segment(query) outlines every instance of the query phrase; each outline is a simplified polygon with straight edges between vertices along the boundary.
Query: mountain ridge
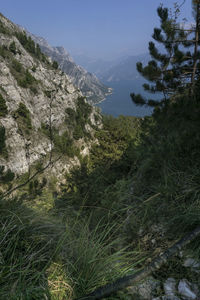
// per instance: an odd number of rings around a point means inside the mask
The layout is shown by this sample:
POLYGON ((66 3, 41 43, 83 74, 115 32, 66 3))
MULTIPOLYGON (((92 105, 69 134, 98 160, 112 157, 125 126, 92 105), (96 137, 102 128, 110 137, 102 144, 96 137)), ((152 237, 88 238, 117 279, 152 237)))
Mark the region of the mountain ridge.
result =
POLYGON ((71 79, 72 83, 80 89, 83 95, 87 97, 88 102, 95 104, 104 100, 107 95, 111 93, 111 89, 100 82, 98 78, 93 74, 87 71, 82 67, 76 64, 74 60, 63 46, 57 46, 55 47, 50 45, 44 38, 36 36, 28 31, 23 27, 19 26, 22 30, 26 31, 24 32, 33 39, 35 43, 39 45, 43 53, 50 57, 52 60, 57 62, 62 71, 66 73, 71 79))

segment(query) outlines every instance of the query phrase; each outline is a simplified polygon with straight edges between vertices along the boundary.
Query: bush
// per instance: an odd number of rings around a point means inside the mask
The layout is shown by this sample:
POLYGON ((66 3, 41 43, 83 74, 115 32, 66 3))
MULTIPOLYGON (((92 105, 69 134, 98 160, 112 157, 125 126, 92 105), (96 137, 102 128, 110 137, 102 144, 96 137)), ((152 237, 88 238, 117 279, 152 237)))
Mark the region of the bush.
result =
POLYGON ((14 41, 10 44, 9 49, 14 55, 17 53, 16 45, 14 41))
POLYGON ((15 35, 24 48, 33 56, 44 62, 48 62, 48 61, 45 55, 42 53, 40 48, 38 44, 36 46, 35 44, 31 37, 27 37, 26 33, 21 31, 19 32, 15 32, 15 35))
POLYGON ((0 154, 3 154, 6 150, 6 146, 5 142, 6 138, 5 132, 5 128, 4 126, 0 126, 0 154))
POLYGON ((4 98, 3 98, 1 94, 0 95, 0 117, 5 117, 6 116, 8 112, 6 102, 4 98))
POLYGON ((16 114, 18 118, 22 121, 22 124, 20 125, 24 126, 24 124, 26 128, 31 129, 32 129, 32 127, 30 113, 26 106, 21 102, 19 105, 18 109, 16 110, 16 114))
POLYGON ((53 133, 53 140, 55 148, 55 150, 63 154, 65 154, 69 156, 70 157, 74 157, 74 156, 79 154, 79 150, 73 145, 73 141, 69 136, 68 132, 66 131, 61 135, 59 135, 55 130, 53 133))
POLYGON ((52 66, 54 69, 58 69, 58 63, 55 61, 53 61, 52 66))
POLYGON ((5 27, 3 23, 2 22, 1 20, 0 23, 0 33, 2 33, 6 35, 10 35, 11 34, 9 29, 5 27))
POLYGON ((5 173, 4 169, 5 171, 5 167, 4 166, 0 166, 0 182, 5 183, 3 184, 11 182, 14 178, 15 176, 15 175, 9 168, 5 173))
POLYGON ((0 54, 4 59, 12 57, 11 56, 11 54, 7 47, 4 45, 2 46, 0 46, 0 54))
POLYGON ((18 61, 15 59, 13 59, 12 62, 12 67, 16 72, 24 74, 22 73, 24 73, 24 69, 22 64, 18 61))

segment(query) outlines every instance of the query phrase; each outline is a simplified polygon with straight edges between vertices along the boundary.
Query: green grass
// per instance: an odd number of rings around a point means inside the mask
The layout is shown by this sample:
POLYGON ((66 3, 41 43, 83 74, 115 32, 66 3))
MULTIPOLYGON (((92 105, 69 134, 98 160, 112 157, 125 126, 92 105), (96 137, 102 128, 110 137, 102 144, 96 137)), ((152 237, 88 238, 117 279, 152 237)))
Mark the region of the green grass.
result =
MULTIPOLYGON (((95 288, 121 276, 128 273, 133 267, 130 257, 134 255, 134 264, 140 256, 135 252, 131 251, 127 252, 126 249, 118 249, 119 239, 114 238, 114 233, 118 228, 118 224, 112 225, 103 223, 99 223, 95 228, 90 228, 90 220, 84 221, 82 217, 68 218, 67 222, 63 223, 58 221, 55 217, 42 214, 38 210, 34 210, 23 204, 18 199, 8 200, 0 200, 0 262, 1 266, 0 271, 0 299, 8 298, 12 300, 45 299, 72 299, 76 296, 80 296, 91 291, 95 288)), ((68 209, 70 214, 71 208, 68 209)))

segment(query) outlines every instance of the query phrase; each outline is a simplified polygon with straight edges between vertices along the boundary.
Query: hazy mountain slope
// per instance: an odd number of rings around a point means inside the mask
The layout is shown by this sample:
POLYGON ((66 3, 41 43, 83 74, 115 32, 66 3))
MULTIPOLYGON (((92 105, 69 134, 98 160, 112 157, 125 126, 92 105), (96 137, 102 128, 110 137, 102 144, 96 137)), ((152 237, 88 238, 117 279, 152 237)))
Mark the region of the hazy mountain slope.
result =
POLYGON ((82 67, 78 65, 74 62, 72 58, 66 50, 62 47, 54 47, 50 46, 46 40, 40 37, 38 37, 28 32, 26 33, 31 36, 31 37, 40 47, 43 52, 54 60, 58 62, 59 66, 71 79, 72 83, 80 89, 84 96, 86 96, 89 102, 93 103, 97 103, 104 99, 107 94, 111 92, 109 88, 99 81, 99 80, 95 75, 88 72, 82 67))
POLYGON ((147 54, 141 54, 143 55, 132 56, 122 59, 120 59, 120 62, 111 67, 105 71, 101 72, 100 76, 99 77, 105 82, 114 82, 126 80, 133 80, 141 78, 141 77, 136 68, 136 64, 139 60, 145 64, 149 61, 149 55, 147 54))

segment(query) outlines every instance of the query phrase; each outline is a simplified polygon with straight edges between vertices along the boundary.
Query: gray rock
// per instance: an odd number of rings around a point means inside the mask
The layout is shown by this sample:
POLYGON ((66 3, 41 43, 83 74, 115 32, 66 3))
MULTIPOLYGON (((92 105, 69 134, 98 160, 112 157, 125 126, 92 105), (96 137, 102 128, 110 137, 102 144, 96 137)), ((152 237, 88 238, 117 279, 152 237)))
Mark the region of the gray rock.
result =
POLYGON ((159 281, 154 279, 153 277, 149 277, 147 280, 137 285, 130 287, 129 288, 129 292, 134 295, 139 295, 142 299, 151 300, 152 298, 157 292, 160 288, 160 283, 159 281))
POLYGON ((200 262, 199 262, 192 258, 188 258, 184 261, 183 266, 188 267, 195 268, 196 269, 200 268, 200 262))
POLYGON ((167 295, 163 296, 162 295, 161 300, 180 300, 180 298, 176 297, 178 296, 172 295, 165 296, 167 295))
POLYGON ((166 295, 169 296, 174 296, 176 292, 176 280, 173 278, 169 278, 165 281, 164 286, 164 290, 166 295))
POLYGON ((186 299, 196 299, 197 297, 197 296, 193 290, 192 289, 192 284, 188 281, 186 279, 182 279, 182 281, 181 279, 178 285, 178 290, 179 294, 183 296, 184 297, 186 297, 186 299))

